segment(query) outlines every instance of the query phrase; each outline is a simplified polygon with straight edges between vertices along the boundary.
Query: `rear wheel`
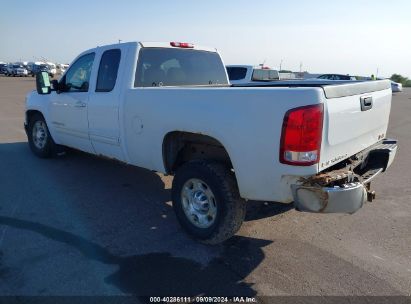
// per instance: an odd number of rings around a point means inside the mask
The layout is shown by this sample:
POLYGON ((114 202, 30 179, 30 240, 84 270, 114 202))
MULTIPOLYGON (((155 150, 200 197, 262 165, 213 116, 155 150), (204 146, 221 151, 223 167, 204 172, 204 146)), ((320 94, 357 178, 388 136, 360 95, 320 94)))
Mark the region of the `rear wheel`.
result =
POLYGON ((173 182, 172 195, 173 205, 177 218, 184 229, 190 236, 204 243, 211 244, 218 244, 228 239, 236 233, 240 228, 245 216, 246 208, 245 201, 240 198, 234 175, 227 167, 219 163, 207 161, 192 161, 183 165, 177 172, 173 182))
POLYGON ((55 144, 49 132, 46 122, 41 114, 35 114, 29 119, 28 130, 28 139, 30 148, 35 155, 42 158, 47 158, 51 157, 56 145, 55 144))

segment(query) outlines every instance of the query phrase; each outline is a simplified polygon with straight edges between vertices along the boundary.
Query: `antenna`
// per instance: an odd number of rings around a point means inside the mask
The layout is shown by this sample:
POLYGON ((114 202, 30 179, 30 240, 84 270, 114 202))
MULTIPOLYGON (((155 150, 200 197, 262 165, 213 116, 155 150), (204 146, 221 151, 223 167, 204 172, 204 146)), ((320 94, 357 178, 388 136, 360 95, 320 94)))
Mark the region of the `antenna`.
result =
POLYGON ((258 65, 262 68, 263 68, 266 61, 266 59, 264 59, 264 61, 260 64, 258 65))

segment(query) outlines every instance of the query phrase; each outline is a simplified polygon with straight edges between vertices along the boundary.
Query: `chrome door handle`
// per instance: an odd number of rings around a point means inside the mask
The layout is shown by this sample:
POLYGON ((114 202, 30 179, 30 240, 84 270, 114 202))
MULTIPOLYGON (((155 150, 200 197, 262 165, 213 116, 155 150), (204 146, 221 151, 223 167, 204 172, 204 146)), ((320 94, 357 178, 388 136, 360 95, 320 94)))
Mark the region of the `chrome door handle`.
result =
POLYGON ((87 104, 80 101, 79 101, 75 103, 75 107, 80 108, 86 107, 87 104))

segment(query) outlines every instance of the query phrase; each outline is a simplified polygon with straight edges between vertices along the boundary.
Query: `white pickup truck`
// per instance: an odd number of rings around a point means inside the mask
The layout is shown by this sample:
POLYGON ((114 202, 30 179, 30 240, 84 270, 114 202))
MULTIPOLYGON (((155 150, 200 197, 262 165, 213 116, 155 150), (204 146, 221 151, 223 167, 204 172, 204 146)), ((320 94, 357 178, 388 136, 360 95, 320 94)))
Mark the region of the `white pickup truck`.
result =
POLYGON ((191 236, 205 243, 214 244, 224 241, 236 233, 244 219, 247 200, 275 201, 285 203, 294 202, 296 209, 303 211, 329 213, 335 212, 353 213, 374 196, 370 188, 371 180, 390 166, 396 154, 397 141, 386 138, 392 95, 389 81, 342 83, 330 82, 277 82, 274 87, 230 87, 225 67, 216 49, 175 42, 168 43, 132 42, 99 47, 85 51, 76 58, 59 81, 50 82, 46 71, 36 76, 37 90, 27 95, 25 127, 32 152, 40 157, 50 157, 65 146, 115 159, 125 163, 173 175, 172 198, 174 210, 181 225, 191 236))

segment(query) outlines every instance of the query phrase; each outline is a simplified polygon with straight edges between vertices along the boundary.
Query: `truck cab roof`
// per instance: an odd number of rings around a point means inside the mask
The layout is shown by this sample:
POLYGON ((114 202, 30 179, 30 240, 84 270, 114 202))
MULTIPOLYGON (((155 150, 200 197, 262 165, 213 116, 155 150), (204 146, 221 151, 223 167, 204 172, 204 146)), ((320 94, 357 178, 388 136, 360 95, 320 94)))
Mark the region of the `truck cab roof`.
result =
POLYGON ((183 42, 163 42, 141 41, 133 41, 129 42, 125 42, 107 45, 100 46, 94 47, 96 48, 89 49, 81 53, 80 56, 84 54, 99 50, 111 49, 114 48, 132 46, 136 47, 139 46, 145 48, 169 48, 173 49, 178 48, 183 48, 203 51, 212 52, 217 52, 217 49, 215 48, 189 43, 183 42))

